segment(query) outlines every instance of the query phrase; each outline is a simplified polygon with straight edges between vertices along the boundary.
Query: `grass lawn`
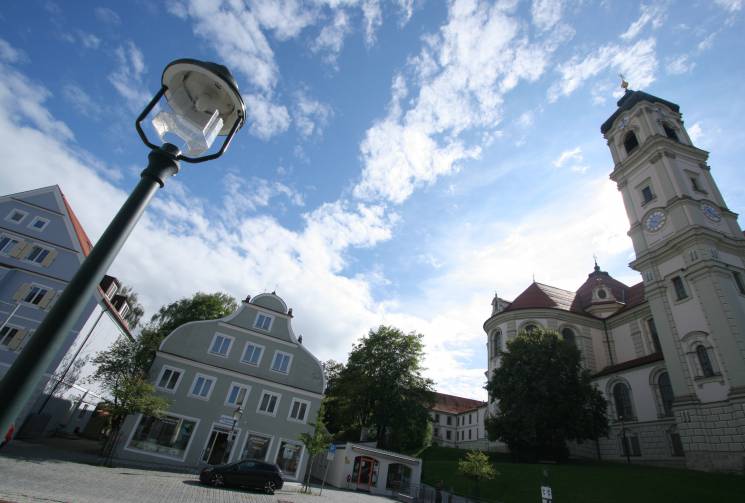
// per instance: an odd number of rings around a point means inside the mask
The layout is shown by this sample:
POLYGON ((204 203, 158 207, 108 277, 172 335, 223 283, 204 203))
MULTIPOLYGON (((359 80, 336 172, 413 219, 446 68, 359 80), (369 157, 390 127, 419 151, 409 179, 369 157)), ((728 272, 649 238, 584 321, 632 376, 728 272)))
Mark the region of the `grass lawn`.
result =
MULTIPOLYGON (((482 499, 507 503, 540 503, 540 489, 543 468, 547 466, 554 502, 559 503, 719 503, 745 501, 745 476, 706 473, 687 470, 651 467, 608 462, 576 462, 558 465, 512 463, 504 455, 490 454, 499 475, 495 480, 482 482, 480 493, 482 499)), ((474 497, 474 482, 459 475, 457 471, 457 460, 464 456, 466 451, 441 447, 430 447, 419 454, 423 461, 422 481, 433 486, 440 480, 444 481, 445 489, 452 487, 455 493, 474 497)))

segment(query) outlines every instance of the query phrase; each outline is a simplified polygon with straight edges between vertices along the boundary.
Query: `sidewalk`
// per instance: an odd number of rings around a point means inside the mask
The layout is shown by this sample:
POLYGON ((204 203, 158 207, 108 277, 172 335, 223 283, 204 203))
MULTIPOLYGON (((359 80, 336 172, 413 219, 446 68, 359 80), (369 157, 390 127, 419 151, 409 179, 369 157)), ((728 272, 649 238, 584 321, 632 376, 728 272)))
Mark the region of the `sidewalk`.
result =
POLYGON ((379 503, 390 500, 386 498, 362 493, 338 490, 326 487, 320 497, 315 487, 312 495, 300 493, 300 483, 286 483, 282 490, 271 496, 254 492, 206 486, 199 484, 197 475, 118 467, 110 468, 97 465, 102 459, 91 451, 91 444, 63 439, 43 439, 42 444, 15 440, 0 452, 0 502, 89 503, 194 503, 202 502, 217 503, 379 503), (71 446, 70 442, 76 442, 73 449, 61 449, 71 446))

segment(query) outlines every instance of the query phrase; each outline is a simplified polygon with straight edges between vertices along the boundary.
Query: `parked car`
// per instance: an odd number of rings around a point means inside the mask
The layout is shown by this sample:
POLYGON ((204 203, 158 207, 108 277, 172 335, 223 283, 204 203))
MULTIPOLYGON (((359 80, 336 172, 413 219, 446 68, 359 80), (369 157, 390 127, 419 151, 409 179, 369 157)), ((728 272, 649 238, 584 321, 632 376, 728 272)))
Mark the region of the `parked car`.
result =
POLYGON ((268 494, 273 494, 276 489, 281 489, 283 485, 280 468, 276 465, 255 460, 242 460, 232 463, 204 468, 200 474, 200 482, 217 486, 236 486, 262 490, 268 494))

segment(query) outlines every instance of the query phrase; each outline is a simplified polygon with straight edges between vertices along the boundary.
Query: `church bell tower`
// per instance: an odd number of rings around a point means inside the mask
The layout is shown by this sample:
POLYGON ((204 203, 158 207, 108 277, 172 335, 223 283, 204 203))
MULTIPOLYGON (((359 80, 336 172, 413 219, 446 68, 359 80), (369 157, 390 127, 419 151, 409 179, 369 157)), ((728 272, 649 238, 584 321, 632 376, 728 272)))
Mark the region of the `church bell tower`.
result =
POLYGON ((745 302, 745 237, 737 222, 737 215, 729 210, 712 176, 712 169, 707 163, 708 153, 694 146, 685 128, 678 105, 644 92, 627 89, 616 110, 601 128, 612 155, 614 167, 610 176, 622 194, 636 257, 630 266, 642 274, 646 296, 658 334, 675 397, 673 409, 689 468, 742 470, 745 465, 745 302))

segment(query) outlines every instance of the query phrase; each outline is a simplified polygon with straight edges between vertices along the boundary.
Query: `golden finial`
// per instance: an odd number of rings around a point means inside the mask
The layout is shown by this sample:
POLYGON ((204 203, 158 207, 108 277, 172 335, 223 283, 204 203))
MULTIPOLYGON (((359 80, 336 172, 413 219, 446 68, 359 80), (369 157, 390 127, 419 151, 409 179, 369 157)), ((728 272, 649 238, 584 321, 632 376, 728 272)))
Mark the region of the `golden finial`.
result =
POLYGON ((624 75, 620 73, 618 74, 621 79, 621 82, 620 87, 626 90, 628 89, 629 84, 626 80, 624 75))

